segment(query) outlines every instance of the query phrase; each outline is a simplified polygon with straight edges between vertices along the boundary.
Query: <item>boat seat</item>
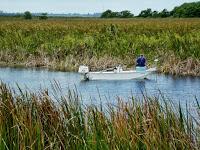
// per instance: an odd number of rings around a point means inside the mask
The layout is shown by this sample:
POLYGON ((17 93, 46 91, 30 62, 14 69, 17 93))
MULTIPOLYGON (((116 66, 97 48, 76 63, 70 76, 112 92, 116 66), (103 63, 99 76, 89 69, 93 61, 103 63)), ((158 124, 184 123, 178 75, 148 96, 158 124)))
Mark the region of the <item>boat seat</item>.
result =
POLYGON ((146 70, 146 66, 144 67, 138 67, 137 65, 136 70, 138 72, 145 72, 146 70))

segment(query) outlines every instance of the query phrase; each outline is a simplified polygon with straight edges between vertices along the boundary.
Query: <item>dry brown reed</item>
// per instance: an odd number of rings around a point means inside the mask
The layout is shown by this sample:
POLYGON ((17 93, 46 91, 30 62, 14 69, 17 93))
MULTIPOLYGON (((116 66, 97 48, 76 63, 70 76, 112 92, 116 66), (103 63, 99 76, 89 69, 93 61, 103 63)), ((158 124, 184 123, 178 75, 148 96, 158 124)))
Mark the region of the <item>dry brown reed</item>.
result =
MULTIPOLYGON (((23 91, 19 88, 17 93, 9 88, 6 84, 0 83, 0 150, 14 149, 18 150, 25 149, 117 149, 171 149, 199 149, 200 145, 200 132, 199 125, 200 116, 198 115, 194 118, 188 111, 184 112, 181 106, 177 107, 173 107, 169 101, 163 99, 162 105, 156 97, 152 98, 145 96, 142 102, 132 98, 132 102, 125 103, 121 99, 116 106, 111 105, 100 107, 94 105, 90 106, 83 106, 80 102, 79 96, 77 95, 75 91, 69 91, 66 96, 60 96, 56 97, 57 102, 49 96, 48 90, 44 91, 39 94, 23 91)), ((197 100, 196 110, 199 114, 200 106, 197 100)), ((60 88, 58 84, 54 85, 55 91, 60 88)))

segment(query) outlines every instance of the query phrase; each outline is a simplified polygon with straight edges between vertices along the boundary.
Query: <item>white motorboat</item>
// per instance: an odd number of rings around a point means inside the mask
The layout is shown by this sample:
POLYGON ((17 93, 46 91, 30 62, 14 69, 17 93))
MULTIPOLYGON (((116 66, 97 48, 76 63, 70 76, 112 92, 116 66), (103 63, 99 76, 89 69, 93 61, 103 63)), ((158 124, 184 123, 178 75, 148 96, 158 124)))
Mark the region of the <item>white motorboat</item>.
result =
MULTIPOLYGON (((145 68, 147 67, 136 67, 136 69, 134 70, 124 71, 121 66, 116 67, 111 71, 107 71, 91 72, 89 71, 89 67, 83 65, 79 67, 79 73, 82 74, 84 80, 127 80, 140 79, 144 79, 148 76, 156 71, 158 69, 155 67, 147 69, 145 68)), ((156 58, 155 62, 159 61, 156 58)))

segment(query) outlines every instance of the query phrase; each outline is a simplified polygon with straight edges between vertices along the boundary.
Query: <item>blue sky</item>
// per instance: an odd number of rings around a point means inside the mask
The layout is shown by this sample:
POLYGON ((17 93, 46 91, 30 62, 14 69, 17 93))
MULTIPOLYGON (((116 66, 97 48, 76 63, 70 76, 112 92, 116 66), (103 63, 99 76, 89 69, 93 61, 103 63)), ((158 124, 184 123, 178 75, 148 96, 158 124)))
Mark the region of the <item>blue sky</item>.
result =
POLYGON ((32 12, 38 12, 59 13, 88 13, 101 12, 107 10, 105 9, 110 9, 114 11, 129 10, 133 13, 137 15, 140 11, 147 8, 151 8, 157 10, 163 10, 161 9, 166 8, 169 10, 173 9, 175 5, 176 6, 179 5, 185 2, 193 2, 196 0, 0 0, 0 10, 7 12, 23 12, 27 10, 31 11, 32 12))

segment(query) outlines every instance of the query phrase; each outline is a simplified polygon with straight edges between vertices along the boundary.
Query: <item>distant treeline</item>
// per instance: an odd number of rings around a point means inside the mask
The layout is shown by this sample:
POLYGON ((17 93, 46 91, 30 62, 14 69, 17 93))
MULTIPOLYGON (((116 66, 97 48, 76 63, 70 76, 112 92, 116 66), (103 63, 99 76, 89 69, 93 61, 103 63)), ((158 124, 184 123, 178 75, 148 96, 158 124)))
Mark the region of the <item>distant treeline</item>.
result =
MULTIPOLYGON (((197 2, 187 3, 185 3, 180 6, 176 7, 171 11, 166 10, 168 9, 163 9, 163 10, 159 12, 159 11, 153 10, 150 8, 145 9, 147 10, 142 10, 137 17, 136 15, 135 17, 150 18, 157 18, 176 17, 183 18, 200 17, 200 1, 197 2)), ((26 19, 32 19, 32 17, 37 17, 40 19, 46 19, 49 17, 56 17, 60 16, 67 17, 92 17, 111 18, 132 18, 135 16, 129 10, 125 10, 120 12, 115 12, 111 10, 106 10, 106 11, 102 13, 86 14, 56 14, 38 13, 32 13, 28 11, 27 11, 24 13, 6 13, 2 11, 0 11, 0 16, 6 16, 18 17, 23 17, 26 19)))
POLYGON ((114 12, 110 10, 106 10, 108 11, 103 12, 101 16, 101 18, 131 18, 135 16, 130 12, 131 11, 126 10, 119 12, 114 12))
MULTIPOLYGON (((96 17, 96 18, 100 17, 102 13, 90 13, 86 14, 74 13, 68 13, 66 14, 62 13, 58 14, 52 13, 48 13, 47 16, 50 17, 96 17)), ((0 10, 0 18, 1 16, 4 17, 23 17, 24 15, 24 13, 12 13, 4 12, 0 10)), ((35 17, 43 16, 44 13, 31 13, 32 16, 35 17)))
MULTIPOLYGON (((199 2, 185 3, 180 6, 176 7, 171 11, 166 10, 168 9, 163 9, 163 10, 159 12, 154 10, 154 12, 152 9, 148 8, 146 10, 142 10, 138 16, 135 17, 152 18, 158 18, 175 17, 181 17, 185 18, 196 17, 200 17, 200 0, 199 2)), ((120 12, 114 12, 110 10, 106 10, 106 11, 102 13, 101 18, 130 18, 134 17, 134 14, 127 10, 120 12)))
POLYGON ((2 11, 0 11, 0 17, 14 17, 18 18, 23 17, 25 19, 32 19, 34 17, 38 17, 40 19, 47 19, 48 18, 47 14, 48 15, 47 13, 32 13, 29 11, 27 11, 23 13, 6 13, 2 11))

